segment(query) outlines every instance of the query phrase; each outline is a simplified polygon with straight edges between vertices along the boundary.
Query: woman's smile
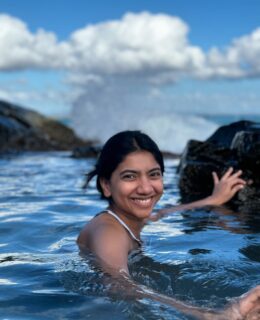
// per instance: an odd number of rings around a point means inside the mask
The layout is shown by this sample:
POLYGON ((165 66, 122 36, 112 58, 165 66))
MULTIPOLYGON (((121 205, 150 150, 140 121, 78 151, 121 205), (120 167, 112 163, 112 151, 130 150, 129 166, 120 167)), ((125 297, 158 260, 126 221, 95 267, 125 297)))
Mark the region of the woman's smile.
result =
POLYGON ((132 199, 136 205, 140 207, 141 208, 150 208, 153 203, 153 199, 154 198, 150 197, 146 199, 140 199, 136 198, 132 199))

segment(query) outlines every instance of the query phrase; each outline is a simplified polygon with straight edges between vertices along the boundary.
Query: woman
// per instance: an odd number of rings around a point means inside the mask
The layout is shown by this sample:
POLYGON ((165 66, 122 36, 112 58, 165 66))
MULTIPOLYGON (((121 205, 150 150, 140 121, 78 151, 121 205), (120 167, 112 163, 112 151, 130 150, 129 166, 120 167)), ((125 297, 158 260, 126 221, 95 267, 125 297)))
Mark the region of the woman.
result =
POLYGON ((217 175, 213 172, 214 189, 212 195, 204 199, 187 204, 180 205, 173 208, 153 212, 154 207, 162 195, 163 191, 163 180, 164 166, 162 154, 153 140, 145 134, 138 131, 123 131, 110 138, 104 146, 98 159, 94 170, 88 174, 87 185, 93 177, 97 176, 97 188, 103 198, 108 199, 108 209, 95 216, 84 228, 79 235, 78 242, 81 251, 93 253, 102 269, 116 280, 118 287, 113 289, 123 288, 122 292, 128 297, 140 298, 145 297, 168 304, 185 313, 193 315, 199 319, 243 319, 259 311, 260 287, 255 288, 237 302, 221 312, 193 307, 182 303, 170 297, 158 294, 139 285, 130 279, 128 267, 128 254, 142 245, 140 234, 142 229, 147 222, 155 221, 166 214, 178 210, 182 210, 211 205, 220 205, 232 198, 237 191, 244 187, 246 183, 241 177, 242 171, 234 173, 231 167, 220 180, 217 175))

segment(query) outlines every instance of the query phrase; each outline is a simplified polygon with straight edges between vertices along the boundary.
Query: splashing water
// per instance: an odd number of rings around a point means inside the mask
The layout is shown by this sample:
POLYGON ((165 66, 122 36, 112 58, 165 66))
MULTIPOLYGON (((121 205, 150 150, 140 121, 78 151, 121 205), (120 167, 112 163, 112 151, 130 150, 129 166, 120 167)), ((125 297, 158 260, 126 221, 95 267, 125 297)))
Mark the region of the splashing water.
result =
POLYGON ((162 100, 149 97, 144 98, 129 89, 134 86, 129 86, 129 88, 121 87, 115 92, 115 85, 106 87, 102 85, 99 89, 97 86, 90 87, 89 92, 81 95, 74 104, 72 115, 72 124, 78 135, 84 138, 97 140, 103 143, 112 135, 123 130, 141 130, 151 136, 158 144, 163 151, 167 151, 179 153, 182 152, 188 140, 191 139, 203 140, 210 136, 218 127, 216 123, 199 116, 177 112, 174 107, 162 100), (96 90, 100 90, 99 95, 96 90), (122 95, 120 97, 120 90, 122 95))

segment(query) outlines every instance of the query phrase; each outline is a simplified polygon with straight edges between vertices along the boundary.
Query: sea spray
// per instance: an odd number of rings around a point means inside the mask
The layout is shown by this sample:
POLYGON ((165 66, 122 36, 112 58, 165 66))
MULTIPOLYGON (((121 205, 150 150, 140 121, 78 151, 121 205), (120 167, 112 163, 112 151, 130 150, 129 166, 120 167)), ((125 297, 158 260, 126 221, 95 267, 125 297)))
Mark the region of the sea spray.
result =
POLYGON ((208 121, 201 117, 193 115, 175 114, 173 113, 169 115, 162 115, 158 117, 149 119, 146 121, 142 127, 142 130, 149 134, 160 146, 161 150, 166 151, 181 153, 183 150, 188 140, 193 139, 202 141, 209 137, 216 129, 218 127, 215 123, 208 121))
MULTIPOLYGON (((141 73, 139 78, 135 76, 120 76, 112 77, 110 76, 91 79, 81 79, 81 90, 75 93, 75 98, 71 115, 72 125, 78 135, 84 138, 96 140, 103 143, 112 135, 119 131, 126 130, 133 130, 137 129, 147 133, 157 142, 162 150, 180 153, 189 139, 196 139, 203 140, 209 136, 216 130, 217 126, 213 121, 207 120, 203 117, 194 115, 194 112, 190 112, 178 103, 178 98, 174 96, 169 100, 163 92, 163 88, 148 81, 149 75, 141 75, 141 73)), ((158 78, 154 77, 153 82, 158 78)), ((78 88, 79 82, 75 88, 78 88)))
POLYGON ((133 130, 138 129, 150 135, 158 144, 162 150, 179 153, 182 152, 188 140, 191 139, 203 140, 210 136, 217 128, 217 124, 202 117, 194 115, 183 114, 168 110, 151 108, 138 108, 138 106, 123 108, 116 105, 112 108, 96 106, 91 102, 75 104, 72 117, 73 126, 79 136, 89 139, 93 139, 103 143, 112 135, 121 130, 133 130))

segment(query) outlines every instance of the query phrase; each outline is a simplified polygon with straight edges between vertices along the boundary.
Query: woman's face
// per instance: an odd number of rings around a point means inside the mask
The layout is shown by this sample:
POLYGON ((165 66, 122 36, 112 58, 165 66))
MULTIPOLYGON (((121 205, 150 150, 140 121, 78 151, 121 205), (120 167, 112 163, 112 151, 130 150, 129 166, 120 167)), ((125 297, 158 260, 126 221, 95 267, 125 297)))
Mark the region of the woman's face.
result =
POLYGON ((111 176, 110 180, 101 180, 101 184, 106 197, 111 197, 113 210, 116 212, 140 219, 145 219, 150 215, 155 205, 160 198, 163 192, 163 182, 162 173, 159 165, 152 154, 146 151, 137 151, 129 154, 118 166, 111 176))

